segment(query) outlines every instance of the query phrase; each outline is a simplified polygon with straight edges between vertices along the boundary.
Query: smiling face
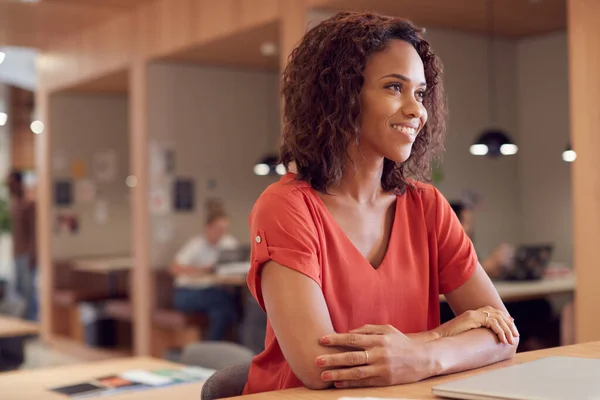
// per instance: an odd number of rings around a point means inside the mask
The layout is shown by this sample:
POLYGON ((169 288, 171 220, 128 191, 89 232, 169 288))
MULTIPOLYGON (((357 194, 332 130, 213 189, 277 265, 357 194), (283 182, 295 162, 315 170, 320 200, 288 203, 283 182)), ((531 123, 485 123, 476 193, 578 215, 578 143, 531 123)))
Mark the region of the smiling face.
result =
POLYGON ((360 151, 364 156, 379 157, 384 157, 398 163, 404 162, 409 158, 413 144, 417 136, 427 121, 427 111, 422 103, 426 92, 426 82, 423 62, 414 47, 406 41, 394 39, 389 44, 385 50, 375 54, 367 61, 364 72, 364 82, 361 90, 360 97, 362 108, 360 128, 360 151))

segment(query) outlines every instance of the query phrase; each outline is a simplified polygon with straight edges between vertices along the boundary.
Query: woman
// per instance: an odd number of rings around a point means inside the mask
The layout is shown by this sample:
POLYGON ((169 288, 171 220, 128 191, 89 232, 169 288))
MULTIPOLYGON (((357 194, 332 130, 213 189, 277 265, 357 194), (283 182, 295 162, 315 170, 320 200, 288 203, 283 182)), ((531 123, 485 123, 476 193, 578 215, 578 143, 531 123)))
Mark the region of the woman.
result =
POLYGON ((177 254, 170 267, 170 272, 175 277, 174 308, 184 312, 202 312, 208 314, 209 324, 207 335, 207 340, 224 340, 228 329, 236 320, 236 303, 233 295, 225 288, 214 285, 211 276, 214 272, 220 257, 220 253, 224 250, 234 250, 238 245, 236 240, 231 236, 227 234, 229 227, 229 219, 224 210, 209 207, 203 236, 198 236, 189 240, 177 254))
POLYGON ((412 382, 436 375, 479 367, 512 357, 518 343, 518 333, 493 286, 477 260, 473 247, 447 201, 432 186, 406 178, 410 174, 419 178, 427 174, 431 158, 442 150, 445 112, 439 62, 418 30, 407 21, 375 14, 344 12, 326 20, 307 33, 293 53, 283 74, 284 126, 281 159, 291 172, 265 190, 256 203, 249 219, 253 243, 249 288, 269 317, 264 351, 253 359, 244 393, 255 393, 305 385, 309 388, 382 386, 412 382), (439 327, 439 293, 444 294, 459 318, 439 327))

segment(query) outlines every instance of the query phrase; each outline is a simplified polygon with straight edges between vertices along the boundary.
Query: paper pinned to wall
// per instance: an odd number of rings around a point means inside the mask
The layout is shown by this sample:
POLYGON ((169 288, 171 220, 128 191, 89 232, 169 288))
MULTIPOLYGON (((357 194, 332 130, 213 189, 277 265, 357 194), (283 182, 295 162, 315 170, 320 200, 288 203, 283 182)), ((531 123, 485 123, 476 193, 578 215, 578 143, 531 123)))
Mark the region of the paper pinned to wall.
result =
POLYGON ((151 214, 156 215, 165 215, 170 213, 171 209, 171 199, 169 191, 165 188, 152 188, 150 196, 150 200, 149 206, 151 214))
POLYGON ((75 203, 90 203, 94 201, 96 197, 96 185, 92 180, 88 179, 77 181, 75 183, 75 203))
POLYGON ((77 180, 82 179, 86 176, 86 165, 84 161, 79 159, 78 160, 74 160, 71 167, 73 179, 77 180))
POLYGON ((62 150, 57 150, 53 152, 52 159, 52 166, 53 172, 57 175, 64 175, 68 174, 68 157, 66 151, 62 150))
POLYGON ((94 210, 94 218, 97 223, 103 225, 107 223, 109 219, 109 206, 107 201, 103 200, 99 200, 95 203, 94 210))
POLYGON ((154 236, 155 240, 159 243, 167 243, 171 241, 174 236, 175 230, 172 219, 167 217, 168 218, 161 218, 153 222, 154 228, 154 236))
POLYGON ((398 398, 389 398, 369 397, 341 397, 337 399, 340 400, 416 400, 418 399, 398 398))
POLYGON ((110 149, 102 149, 94 154, 92 167, 94 176, 98 181, 105 182, 113 182, 117 179, 118 171, 118 156, 116 150, 110 149))

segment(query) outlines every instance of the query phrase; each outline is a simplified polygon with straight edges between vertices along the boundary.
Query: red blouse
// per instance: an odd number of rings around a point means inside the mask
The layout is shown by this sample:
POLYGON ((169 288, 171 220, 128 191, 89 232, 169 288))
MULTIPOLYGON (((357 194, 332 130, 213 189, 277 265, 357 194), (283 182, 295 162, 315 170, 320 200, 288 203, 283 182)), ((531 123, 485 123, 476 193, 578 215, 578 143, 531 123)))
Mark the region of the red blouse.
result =
MULTIPOLYGON (((404 333, 414 333, 433 329, 439 325, 439 295, 452 291, 467 281, 479 263, 472 243, 446 199, 433 186, 417 182, 402 195, 397 196, 395 216, 387 250, 379 267, 375 270, 343 232, 315 191, 305 182, 296 180, 291 172, 266 189, 254 205, 249 220, 252 237, 251 267, 247 280, 250 291, 264 310, 261 288, 261 267, 270 260, 297 271, 312 279, 321 287, 335 331, 342 333, 367 324, 391 324, 404 333)), ((248 394, 302 386, 301 381, 294 375, 284 357, 268 320, 264 351, 253 359, 244 393, 248 394)))

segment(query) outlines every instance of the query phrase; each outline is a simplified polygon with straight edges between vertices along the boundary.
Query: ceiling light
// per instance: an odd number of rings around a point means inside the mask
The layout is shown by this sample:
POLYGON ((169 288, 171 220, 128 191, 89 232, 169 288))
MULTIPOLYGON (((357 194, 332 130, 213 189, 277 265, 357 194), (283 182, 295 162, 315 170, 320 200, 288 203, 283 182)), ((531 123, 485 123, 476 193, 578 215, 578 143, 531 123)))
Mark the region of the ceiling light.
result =
POLYGON ((137 181, 138 183, 137 177, 134 175, 129 175, 126 179, 126 185, 131 188, 133 188, 137 186, 137 181))
POLYGON ((470 153, 474 155, 481 156, 497 157, 498 156, 515 155, 518 151, 518 146, 512 142, 509 136, 499 129, 485 130, 478 138, 474 144, 470 146, 470 153))
POLYGON ((0 113, 0 126, 4 126, 7 122, 8 118, 8 115, 5 113, 0 113))
POLYGON ((563 161, 568 162, 573 162, 576 160, 577 156, 576 152, 572 149, 570 144, 568 144, 562 154, 562 157, 563 161))
POLYGON ((256 175, 263 176, 278 174, 279 175, 284 175, 287 171, 283 165, 278 163, 278 156, 275 154, 268 154, 262 158, 254 165, 253 170, 256 175))
POLYGON ((40 134, 42 133, 44 129, 44 123, 38 120, 36 120, 32 122, 30 126, 31 131, 36 134, 40 134))
POLYGON ((0 63, 1 65, 4 61, 6 57, 6 54, 5 53, 0 51, 0 63))
POLYGON ((276 44, 272 42, 263 42, 260 47, 260 51, 263 56, 273 56, 277 53, 278 49, 276 44))

